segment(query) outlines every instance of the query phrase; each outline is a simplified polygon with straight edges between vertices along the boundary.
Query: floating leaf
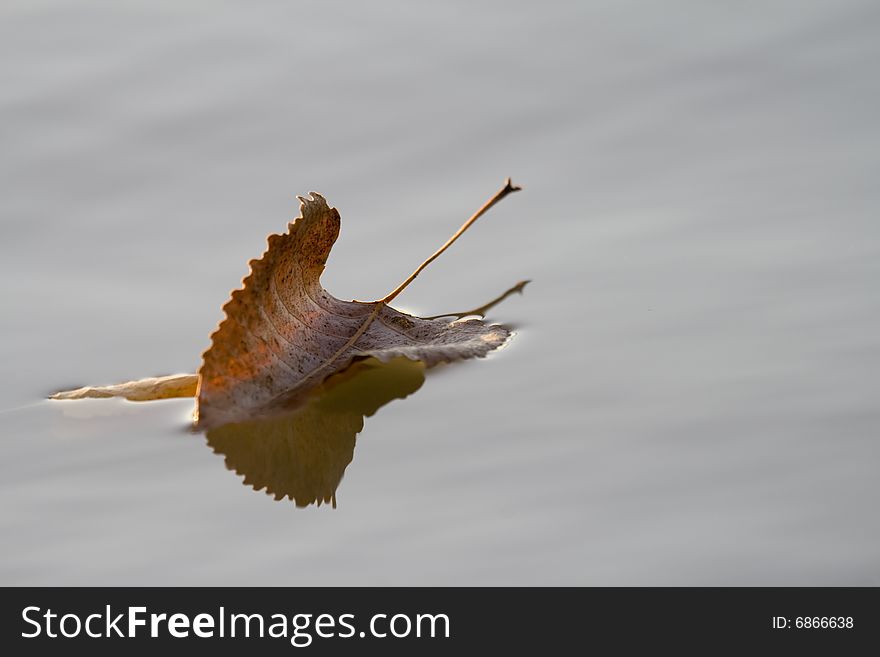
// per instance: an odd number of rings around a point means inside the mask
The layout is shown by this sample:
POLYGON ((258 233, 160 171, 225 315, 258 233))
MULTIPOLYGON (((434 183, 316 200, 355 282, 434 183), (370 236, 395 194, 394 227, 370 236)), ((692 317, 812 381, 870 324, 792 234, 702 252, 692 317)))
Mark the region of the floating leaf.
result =
POLYGON ((459 228, 455 234, 388 295, 374 302, 341 301, 324 290, 319 280, 340 228, 339 213, 314 191, 308 198, 301 198, 301 216, 288 225, 288 233, 269 236, 267 250, 260 259, 250 261, 251 271, 223 308, 226 316, 214 333, 198 374, 152 378, 109 386, 84 388, 56 393, 51 399, 73 399, 120 396, 136 401, 197 395, 197 425, 204 429, 286 413, 302 405, 311 392, 331 376, 368 357, 385 363, 400 356, 426 365, 484 356, 506 342, 511 332, 505 327, 463 317, 482 314, 514 292, 521 292, 527 281, 523 281, 489 303, 470 311, 422 318, 399 312, 388 305, 432 262, 454 243, 479 217, 508 194, 520 189, 507 180, 505 185, 459 228))
POLYGON ((390 401, 403 398, 419 389, 424 381, 424 365, 401 357, 384 364, 372 358, 357 363, 343 372, 333 376, 316 390, 305 405, 292 413, 259 420, 228 424, 206 431, 207 444, 217 453, 224 455, 227 467, 244 477, 244 484, 266 492, 279 500, 289 496, 300 507, 315 503, 331 503, 336 507, 336 491, 346 469, 353 458, 356 436, 363 428, 364 420, 390 401))
MULTIPOLYGON (((423 362, 427 367, 443 362, 483 356, 504 343, 511 334, 507 328, 477 320, 424 319, 400 312, 387 305, 420 271, 466 229, 469 222, 394 292, 382 300, 368 303, 338 300, 323 289, 319 280, 340 229, 340 214, 315 192, 301 200, 301 216, 291 223, 286 234, 269 236, 267 252, 258 260, 251 261, 251 272, 224 307, 226 316, 213 336, 199 372, 198 425, 208 427, 276 414, 301 403, 304 395, 333 373, 344 369, 356 360, 372 356, 383 362, 399 356, 423 362)), ((488 203, 470 222, 489 207, 488 203)), ((514 191, 509 182, 505 189, 514 191)))

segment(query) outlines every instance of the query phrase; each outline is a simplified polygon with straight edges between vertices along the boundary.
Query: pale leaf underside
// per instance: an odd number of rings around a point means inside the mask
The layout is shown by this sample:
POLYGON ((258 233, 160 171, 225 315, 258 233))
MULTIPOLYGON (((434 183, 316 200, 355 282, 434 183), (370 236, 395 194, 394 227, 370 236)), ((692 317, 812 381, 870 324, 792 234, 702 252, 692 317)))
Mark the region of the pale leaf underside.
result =
POLYGON ((57 400, 72 400, 90 398, 99 398, 122 397, 131 401, 148 401, 184 397, 194 397, 197 391, 198 375, 194 374, 177 374, 161 377, 154 377, 107 386, 88 386, 72 390, 64 391, 53 394, 50 398, 57 400))

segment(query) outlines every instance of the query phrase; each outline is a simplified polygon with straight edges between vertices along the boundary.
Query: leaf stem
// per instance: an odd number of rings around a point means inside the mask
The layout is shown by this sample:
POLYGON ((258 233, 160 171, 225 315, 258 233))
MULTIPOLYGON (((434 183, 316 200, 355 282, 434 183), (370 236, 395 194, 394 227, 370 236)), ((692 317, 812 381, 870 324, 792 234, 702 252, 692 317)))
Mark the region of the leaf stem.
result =
POLYGON ((382 299, 382 303, 389 303, 397 296, 432 262, 437 258, 457 240, 478 218, 484 214, 493 206, 509 194, 521 190, 521 187, 513 185, 510 178, 507 178, 503 187, 497 192, 464 223, 437 251, 428 258, 404 281, 394 290, 382 299))
POLYGON ((422 319, 431 320, 454 316, 460 318, 473 315, 484 317, 489 310, 503 301, 509 296, 517 292, 521 294, 525 286, 532 281, 524 279, 494 299, 479 307, 466 311, 445 313, 429 317, 422 317, 422 319))

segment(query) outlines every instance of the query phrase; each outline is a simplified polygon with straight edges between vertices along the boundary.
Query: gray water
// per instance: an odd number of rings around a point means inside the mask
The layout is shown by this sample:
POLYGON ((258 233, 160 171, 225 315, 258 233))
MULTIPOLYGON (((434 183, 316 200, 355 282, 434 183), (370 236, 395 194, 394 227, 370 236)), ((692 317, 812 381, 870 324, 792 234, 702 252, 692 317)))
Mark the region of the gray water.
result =
POLYGON ((0 323, 1 583, 6 584, 275 584, 880 585, 879 477, 880 255, 880 9, 872 2, 286 3, 80 3, 6 1, 0 10, 0 323), (137 404, 120 401, 48 402, 43 397, 60 388, 196 370, 225 300, 266 244, 299 211, 295 196, 316 189, 341 211, 343 226, 322 283, 340 299, 381 298, 434 249, 509 176, 526 188, 497 206, 397 299, 402 310, 430 315, 480 304, 524 277, 534 283, 490 314, 518 330, 512 343, 493 357, 432 373, 418 392, 368 417, 337 495, 339 505, 301 508, 247 488, 187 425, 192 400, 137 404))

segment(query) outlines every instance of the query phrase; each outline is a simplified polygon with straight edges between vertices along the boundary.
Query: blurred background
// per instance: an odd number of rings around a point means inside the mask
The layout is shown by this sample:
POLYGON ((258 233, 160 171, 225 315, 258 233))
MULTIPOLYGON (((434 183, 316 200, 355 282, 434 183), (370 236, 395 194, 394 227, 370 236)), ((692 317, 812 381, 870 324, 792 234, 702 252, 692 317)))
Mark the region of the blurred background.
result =
POLYGON ((880 362, 880 125, 880 7, 871 2, 409 2, 6 2, 0 8, 0 356, 1 584, 211 584, 880 585, 878 366, 880 362), (299 212, 295 195, 317 189, 342 213, 342 232, 322 281, 340 299, 376 299, 391 290, 508 177, 526 188, 500 204, 404 292, 396 306, 430 315, 479 305, 524 277, 535 281, 489 316, 517 327, 514 342, 488 360, 438 370, 418 392, 368 418, 337 495, 338 506, 298 508, 246 487, 186 424, 193 402, 43 401, 56 389, 196 370, 227 297, 265 246, 299 212))

